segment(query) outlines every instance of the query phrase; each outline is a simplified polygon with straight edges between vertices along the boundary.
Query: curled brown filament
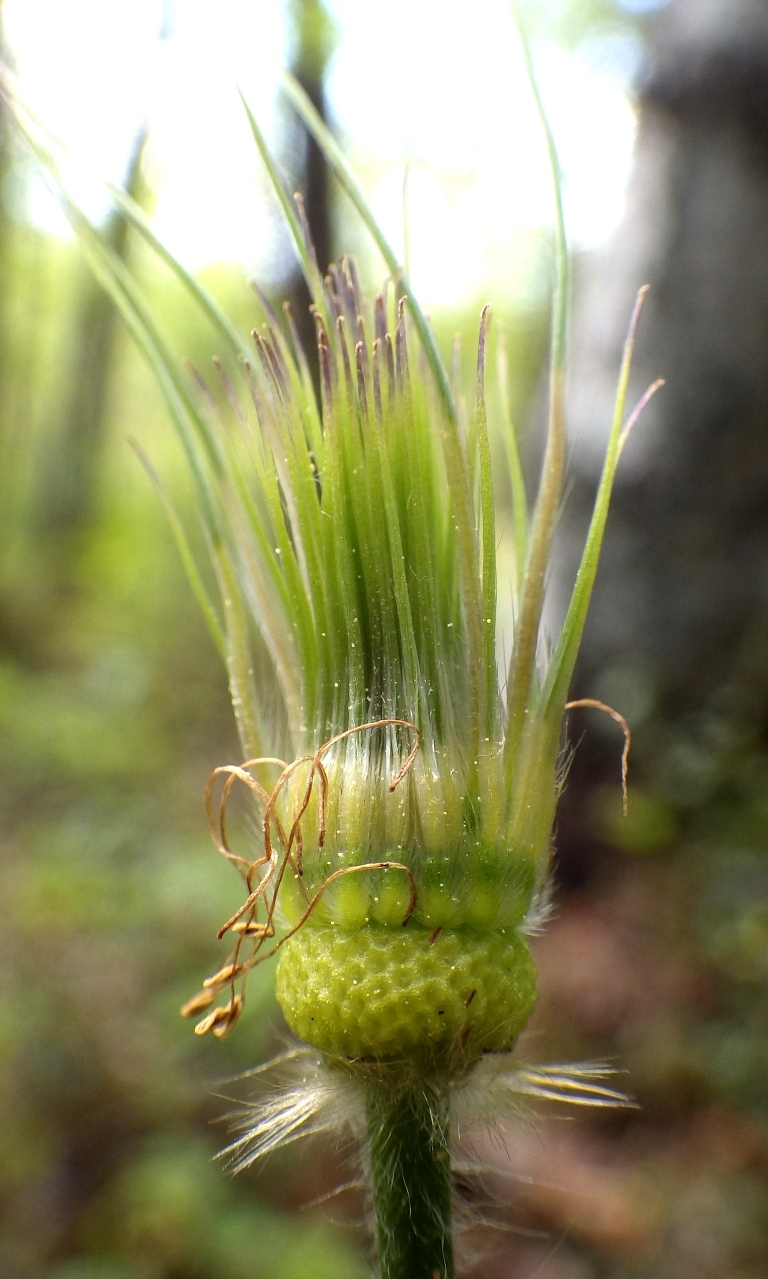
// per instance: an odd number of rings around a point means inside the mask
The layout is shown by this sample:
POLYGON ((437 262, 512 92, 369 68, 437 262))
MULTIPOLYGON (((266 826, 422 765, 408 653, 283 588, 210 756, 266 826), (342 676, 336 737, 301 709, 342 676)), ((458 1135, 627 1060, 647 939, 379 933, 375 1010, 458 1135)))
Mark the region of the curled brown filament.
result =
POLYGON ((626 818, 628 809, 628 788, 627 784, 628 772, 628 761, 631 744, 631 731, 625 718, 618 712, 606 704, 596 699, 585 698, 567 703, 564 708, 566 711, 578 708, 589 708, 598 710, 608 715, 620 725, 624 733, 624 744, 621 762, 622 801, 623 813, 626 818))
POLYGON ((182 1007, 182 1016, 195 1016, 211 1007, 220 989, 230 986, 230 999, 226 1006, 215 1006, 195 1027, 196 1034, 212 1033, 219 1038, 229 1033, 238 1019, 244 1005, 246 976, 253 966, 268 959, 305 924, 331 884, 347 875, 362 872, 401 870, 409 881, 409 901, 402 923, 406 926, 416 906, 417 888, 412 870, 400 861, 384 860, 343 867, 331 873, 310 900, 302 886, 303 860, 302 822, 310 803, 317 778, 320 786, 317 840, 318 850, 325 845, 330 780, 322 757, 336 744, 360 733, 388 727, 403 727, 416 735, 414 745, 388 786, 391 794, 409 773, 422 744, 420 729, 410 721, 392 717, 359 725, 332 736, 311 755, 303 755, 289 763, 275 757, 264 757, 214 769, 205 789, 205 810, 215 846, 242 874, 249 892, 245 901, 217 932, 219 940, 230 930, 237 935, 236 947, 223 967, 204 982, 203 989, 182 1007), (262 805, 263 853, 253 861, 234 853, 229 844, 226 816, 227 806, 234 784, 239 779, 262 805), (275 917, 281 884, 290 866, 307 902, 299 920, 266 952, 261 953, 265 942, 276 935, 275 917), (306 783, 296 802, 288 832, 276 808, 288 781, 304 763, 309 765, 306 783), (271 794, 249 773, 251 768, 268 764, 282 769, 271 794), (216 814, 213 796, 218 777, 225 779, 216 814), (251 953, 241 960, 241 951, 246 940, 251 942, 251 953), (256 918, 263 901, 265 918, 256 918), (254 877, 259 870, 263 871, 254 887, 254 877), (240 981, 240 993, 236 992, 235 982, 240 981), (273 842, 273 824, 278 847, 273 842))

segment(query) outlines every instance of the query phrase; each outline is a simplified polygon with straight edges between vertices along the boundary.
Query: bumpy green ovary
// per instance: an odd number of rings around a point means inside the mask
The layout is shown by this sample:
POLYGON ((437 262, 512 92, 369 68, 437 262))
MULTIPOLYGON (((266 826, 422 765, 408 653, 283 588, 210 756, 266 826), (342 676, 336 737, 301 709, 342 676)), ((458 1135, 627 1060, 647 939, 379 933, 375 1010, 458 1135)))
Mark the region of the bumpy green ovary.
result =
POLYGON ((303 927, 284 944, 277 972, 277 997, 290 1028, 302 1039, 325 1053, 356 1059, 383 1061, 400 1059, 445 1068, 458 1067, 485 1052, 511 1047, 525 1024, 537 998, 535 968, 526 942, 513 927, 480 932, 465 928, 440 930, 437 935, 412 924, 396 929, 370 923, 351 931, 333 927, 303 927))

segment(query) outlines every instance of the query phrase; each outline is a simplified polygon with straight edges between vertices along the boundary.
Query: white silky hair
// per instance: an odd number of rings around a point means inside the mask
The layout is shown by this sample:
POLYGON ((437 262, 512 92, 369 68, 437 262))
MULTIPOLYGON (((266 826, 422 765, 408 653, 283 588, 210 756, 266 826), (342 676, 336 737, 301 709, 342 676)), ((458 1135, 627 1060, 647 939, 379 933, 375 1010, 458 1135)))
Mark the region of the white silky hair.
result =
MULTIPOLYGON (((360 1141, 365 1134, 365 1078, 330 1064, 309 1047, 295 1046, 268 1063, 237 1078, 259 1080, 259 1093, 227 1117, 236 1136, 219 1154, 232 1171, 240 1171, 279 1148, 307 1137, 323 1134, 360 1141)), ((636 1108, 635 1101, 611 1085, 620 1071, 606 1062, 590 1062, 574 1064, 527 1065, 514 1060, 510 1052, 486 1053, 452 1087, 452 1125, 457 1135, 467 1128, 494 1128, 506 1119, 526 1117, 534 1120, 533 1102, 542 1101, 568 1106, 614 1109, 636 1108)))
POLYGON ((239 1076, 238 1080, 256 1078, 259 1082, 258 1094, 227 1117, 231 1122, 230 1132, 240 1134, 219 1153, 231 1171, 240 1171, 279 1148, 313 1135, 330 1134, 360 1138, 365 1130, 364 1083, 350 1074, 328 1065, 320 1054, 302 1045, 297 1045, 266 1064, 239 1076))

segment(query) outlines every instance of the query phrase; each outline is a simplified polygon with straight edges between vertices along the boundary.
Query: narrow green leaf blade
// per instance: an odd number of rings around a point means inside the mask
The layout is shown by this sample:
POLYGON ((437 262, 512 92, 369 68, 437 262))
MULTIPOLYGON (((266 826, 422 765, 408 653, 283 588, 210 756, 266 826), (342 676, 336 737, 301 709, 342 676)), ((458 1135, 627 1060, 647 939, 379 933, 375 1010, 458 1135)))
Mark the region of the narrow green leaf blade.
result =
POLYGON ((154 233, 151 223, 141 208, 128 194, 112 184, 107 184, 110 195, 122 214, 182 283, 215 328, 225 340, 235 355, 242 356, 249 351, 248 344, 203 285, 176 259, 154 233))
POLYGON ((616 398, 614 415, 589 530, 565 622, 549 667, 542 694, 542 716, 562 714, 582 635, 599 560, 614 479, 625 436, 623 428, 626 399, 635 339, 644 300, 649 286, 644 286, 638 294, 625 345, 616 398))
POLYGON ((216 612, 203 582, 182 523, 170 494, 160 478, 145 451, 134 437, 128 437, 128 442, 149 478, 163 505, 189 584, 200 607, 214 642, 223 661, 227 660, 226 644, 223 630, 216 612))

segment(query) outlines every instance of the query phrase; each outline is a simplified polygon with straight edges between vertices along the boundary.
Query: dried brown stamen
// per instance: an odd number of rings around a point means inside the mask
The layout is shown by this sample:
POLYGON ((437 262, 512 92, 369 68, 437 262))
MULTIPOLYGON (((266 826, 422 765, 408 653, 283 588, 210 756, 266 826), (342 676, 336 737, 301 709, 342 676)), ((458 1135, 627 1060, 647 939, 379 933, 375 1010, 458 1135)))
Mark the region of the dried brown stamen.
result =
POLYGON ((627 785, 628 767, 628 760, 631 743, 631 731, 625 718, 618 712, 606 704, 596 699, 585 698, 567 703, 564 708, 566 711, 578 708, 590 708, 598 710, 608 715, 622 727, 625 739, 621 763, 621 772, 623 807, 623 813, 626 818, 628 805, 628 789, 627 785))
POLYGON ((244 1003, 245 981, 250 968, 274 955, 306 922, 331 884, 347 875, 365 871, 401 870, 409 880, 409 901, 402 923, 407 925, 416 906, 417 888, 412 870, 402 862, 385 860, 342 867, 330 874, 307 904, 300 918, 268 951, 261 953, 265 941, 276 936, 275 918, 280 888, 289 865, 301 886, 303 848, 301 824, 312 798, 316 777, 320 782, 317 846, 321 850, 326 836, 329 779, 322 757, 336 744, 356 734, 380 728, 403 727, 416 734, 416 742, 387 788, 391 794, 411 769, 421 745, 421 733, 416 725, 404 719, 388 718, 359 725, 331 737, 312 755, 302 755, 289 764, 275 757, 264 757, 214 769, 205 790, 205 808, 215 847, 240 870, 249 891, 244 903, 217 932, 220 939, 231 929, 238 938, 229 960, 182 1009, 182 1015, 193 1016, 210 1006, 217 991, 229 984, 232 994, 227 1006, 215 1008, 194 1027, 199 1036, 210 1032, 221 1038, 230 1031, 239 1017, 244 1003), (252 861, 233 853, 228 842, 226 823, 227 805, 235 780, 243 782, 265 808, 262 823, 264 846, 263 855, 252 861), (296 806, 288 834, 277 812, 277 804, 288 781, 302 764, 309 764, 306 786, 296 806), (282 768, 271 794, 247 770, 268 763, 282 768), (216 779, 225 776, 217 816, 214 812, 213 795, 216 779), (253 943, 250 955, 241 961, 241 948, 246 938, 253 943), (256 918, 261 901, 265 902, 265 920, 256 918), (266 867, 254 888, 252 880, 257 870, 266 867), (279 846, 276 850, 272 838, 273 821, 279 846), (241 992, 236 994, 235 981, 241 982, 241 992))

